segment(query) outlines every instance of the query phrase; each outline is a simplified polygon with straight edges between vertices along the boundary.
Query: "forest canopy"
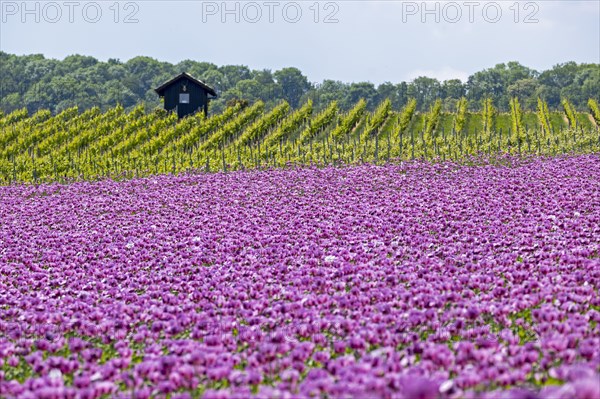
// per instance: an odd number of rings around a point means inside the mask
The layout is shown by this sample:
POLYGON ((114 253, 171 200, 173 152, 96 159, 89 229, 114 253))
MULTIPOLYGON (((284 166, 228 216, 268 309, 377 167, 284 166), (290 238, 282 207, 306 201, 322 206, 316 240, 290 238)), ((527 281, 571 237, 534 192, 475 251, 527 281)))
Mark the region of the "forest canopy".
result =
POLYGON ((443 100, 443 110, 454 111, 458 100, 465 96, 472 110, 479 110, 483 99, 489 96, 500 111, 508 111, 510 98, 518 97, 524 109, 535 110, 538 97, 546 101, 550 109, 559 109, 561 98, 567 98, 579 110, 586 110, 589 98, 600 100, 600 64, 580 64, 573 62, 559 64, 548 70, 537 71, 515 62, 502 63, 470 75, 465 83, 457 79, 442 81, 429 77, 419 77, 409 82, 386 82, 378 85, 368 82, 345 83, 333 80, 325 80, 319 83, 311 82, 299 69, 292 67, 275 70, 252 70, 242 65, 217 66, 213 63, 187 60, 174 64, 143 56, 136 57, 124 62, 114 58, 104 62, 90 56, 72 55, 60 60, 46 58, 40 54, 21 56, 0 52, 0 109, 5 113, 25 107, 31 112, 46 108, 54 113, 76 105, 82 110, 97 106, 105 110, 119 103, 129 109, 142 102, 150 109, 161 106, 161 101, 153 89, 184 70, 216 89, 219 97, 210 103, 210 113, 222 112, 227 103, 237 100, 263 101, 269 108, 284 99, 294 108, 312 98, 316 109, 321 109, 335 99, 342 110, 348 110, 362 98, 366 100, 368 109, 372 111, 384 99, 389 98, 395 110, 403 107, 411 97, 417 100, 417 110, 426 111, 438 98, 443 100))

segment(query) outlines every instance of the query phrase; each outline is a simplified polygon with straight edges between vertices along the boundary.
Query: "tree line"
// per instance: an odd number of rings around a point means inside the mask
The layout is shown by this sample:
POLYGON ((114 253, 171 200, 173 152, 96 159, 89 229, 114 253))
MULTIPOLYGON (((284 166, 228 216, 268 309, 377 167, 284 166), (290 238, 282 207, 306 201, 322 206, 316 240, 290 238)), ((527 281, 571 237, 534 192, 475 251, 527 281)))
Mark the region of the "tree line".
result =
POLYGON ((216 89, 219 98, 211 102, 210 113, 221 113, 227 105, 240 100, 251 102, 261 100, 270 108, 285 99, 294 109, 311 99, 316 110, 321 110, 335 100, 341 110, 349 110, 361 99, 365 99, 367 110, 372 111, 385 99, 390 99, 393 109, 399 109, 415 98, 418 111, 428 111, 437 99, 441 99, 444 111, 455 111, 462 97, 467 97, 469 110, 480 110, 483 99, 490 98, 498 111, 509 112, 511 98, 518 98, 525 110, 536 110, 538 97, 545 100, 550 109, 561 109, 561 98, 567 98, 577 110, 586 110, 589 98, 600 100, 600 64, 580 64, 573 62, 558 64, 551 69, 540 72, 515 62, 502 63, 470 75, 466 82, 456 79, 442 81, 428 77, 419 77, 409 82, 374 84, 370 82, 346 83, 329 79, 313 84, 298 68, 290 67, 274 71, 268 69, 254 70, 242 65, 218 66, 212 63, 187 60, 174 64, 143 56, 136 57, 124 62, 114 58, 104 62, 90 56, 73 55, 60 60, 46 58, 42 54, 16 55, 0 52, 0 110, 6 113, 25 107, 30 113, 44 108, 56 113, 76 105, 82 110, 97 106, 104 110, 120 104, 129 109, 142 102, 149 108, 160 107, 161 102, 153 89, 180 72, 186 71, 216 89))

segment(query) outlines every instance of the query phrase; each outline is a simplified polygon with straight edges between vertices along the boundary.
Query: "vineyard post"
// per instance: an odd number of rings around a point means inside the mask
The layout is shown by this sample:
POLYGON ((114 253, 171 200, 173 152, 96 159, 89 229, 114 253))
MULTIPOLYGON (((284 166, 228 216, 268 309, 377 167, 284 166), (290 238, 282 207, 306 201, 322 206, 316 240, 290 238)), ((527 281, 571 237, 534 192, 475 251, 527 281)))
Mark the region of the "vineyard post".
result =
POLYGON ((324 165, 327 163, 326 159, 326 142, 324 137, 322 140, 323 162, 323 166, 324 165))
POLYGON ((421 139, 423 154, 424 157, 426 157, 426 147, 424 135, 425 131, 425 126, 421 131, 421 139))
POLYGON ((391 146, 391 140, 390 135, 391 137, 391 132, 388 132, 387 139, 387 145, 388 143, 387 152, 387 162, 391 161, 390 160, 391 146))
POLYGON ((368 136, 364 143, 363 149, 362 150, 361 159, 361 163, 365 163, 364 162, 365 155, 367 155, 367 147, 369 139, 368 136))
POLYGON ((50 156, 53 169, 56 181, 57 180, 58 180, 57 170, 56 168, 56 164, 55 164, 53 156, 52 155, 50 156))
POLYGON ((32 148, 32 154, 33 172, 33 178, 36 185, 37 183, 37 172, 35 158, 35 149, 32 148))
POLYGON ((260 169, 260 141, 257 141, 258 147, 258 149, 256 155, 256 160, 257 164, 256 167, 260 169))
POLYGON ((485 99, 484 101, 484 106, 482 118, 483 118, 483 127, 484 131, 487 131, 488 129, 487 123, 488 115, 488 103, 485 99))
POLYGON ((415 157, 414 138, 414 130, 411 129, 411 140, 412 154, 412 158, 414 161, 415 157))
POLYGON ((113 150, 111 147, 111 163, 114 171, 113 174, 116 172, 116 168, 114 156, 113 150))
POLYGON ((378 137, 378 133, 376 130, 375 137, 375 155, 374 153, 375 160, 376 165, 378 162, 378 158, 379 144, 378 137))
POLYGON ((225 156, 224 148, 225 146, 224 141, 221 146, 221 151, 223 167, 223 172, 227 172, 227 170, 225 156))
POLYGON ((279 140, 279 155, 281 159, 282 156, 282 144, 283 138, 282 136, 279 140))
MULTIPOLYGON (((342 154, 340 157, 341 161, 345 163, 347 162, 346 159, 346 147, 349 148, 350 148, 350 132, 346 132, 346 134, 343 138, 342 136, 342 154)), ((348 157, 348 162, 350 159, 350 157, 348 157)))
POLYGON ((16 179, 16 162, 14 153, 12 154, 13 172, 13 180, 16 184, 17 177, 16 179))
POLYGON ((256 168, 258 168, 259 164, 259 154, 257 149, 255 148, 253 160, 254 166, 256 168))
POLYGON ((401 129, 400 133, 399 142, 399 159, 401 160, 403 156, 403 132, 401 129))
POLYGON ((498 134, 499 134, 497 146, 498 152, 502 151, 501 150, 502 136, 502 128, 500 128, 498 134))

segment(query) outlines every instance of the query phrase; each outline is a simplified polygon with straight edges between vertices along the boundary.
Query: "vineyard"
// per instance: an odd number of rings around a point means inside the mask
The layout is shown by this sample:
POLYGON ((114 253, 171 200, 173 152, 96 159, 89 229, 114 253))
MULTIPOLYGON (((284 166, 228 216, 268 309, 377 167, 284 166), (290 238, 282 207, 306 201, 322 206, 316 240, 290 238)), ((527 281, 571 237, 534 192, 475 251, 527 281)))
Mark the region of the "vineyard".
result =
POLYGON ((315 110, 310 100, 294 110, 284 101, 270 110, 260 101, 245 107, 240 104, 227 108, 223 113, 206 117, 202 113, 180 120, 174 114, 158 111, 145 112, 143 104, 128 112, 120 105, 103 113, 96 107, 81 113, 75 106, 55 115, 44 109, 30 116, 25 109, 0 116, 0 179, 1 183, 90 180, 108 177, 119 179, 166 173, 177 174, 188 170, 219 171, 280 167, 293 164, 329 165, 416 159, 439 160, 460 160, 475 154, 526 154, 553 155, 565 153, 587 153, 600 151, 600 112, 597 102, 591 99, 588 104, 590 113, 578 113, 566 98, 562 100, 562 111, 550 112, 546 103, 540 98, 536 112, 524 113, 517 98, 510 100, 510 113, 498 113, 491 100, 483 100, 480 113, 469 112, 466 99, 460 99, 454 113, 442 112, 441 101, 436 101, 427 113, 416 113, 416 101, 412 100, 402 109, 394 110, 389 100, 384 101, 371 113, 367 111, 365 102, 361 100, 347 113, 341 112, 335 100, 322 110, 315 110))

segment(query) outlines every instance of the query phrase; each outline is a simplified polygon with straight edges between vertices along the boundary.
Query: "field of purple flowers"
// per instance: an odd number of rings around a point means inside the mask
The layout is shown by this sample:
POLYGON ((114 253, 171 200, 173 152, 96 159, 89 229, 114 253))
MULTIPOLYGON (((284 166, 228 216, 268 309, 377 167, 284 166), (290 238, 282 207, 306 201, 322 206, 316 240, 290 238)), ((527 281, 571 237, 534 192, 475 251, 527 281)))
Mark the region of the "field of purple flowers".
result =
POLYGON ((394 165, 155 177, 130 181, 0 187, 0 396, 10 398, 245 398, 252 395, 268 398, 506 398, 599 399, 600 386, 600 156, 586 156, 520 161, 508 158, 500 165, 465 166, 416 162, 394 165))

